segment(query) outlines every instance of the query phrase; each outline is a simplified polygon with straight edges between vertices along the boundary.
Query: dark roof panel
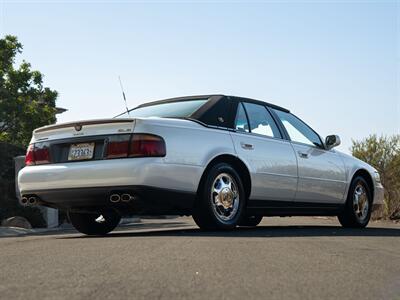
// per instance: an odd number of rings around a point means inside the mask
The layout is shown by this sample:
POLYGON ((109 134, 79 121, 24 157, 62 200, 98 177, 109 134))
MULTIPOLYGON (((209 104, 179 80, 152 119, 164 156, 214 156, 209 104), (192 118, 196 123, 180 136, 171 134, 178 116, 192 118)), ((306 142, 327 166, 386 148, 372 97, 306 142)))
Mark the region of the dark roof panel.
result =
POLYGON ((165 103, 183 101, 187 101, 204 99, 208 99, 214 96, 218 96, 223 97, 223 95, 196 95, 192 96, 187 96, 170 98, 144 103, 134 108, 137 108, 155 105, 165 103))
POLYGON ((231 96, 220 94, 213 94, 209 95, 201 95, 187 96, 171 98, 160 100, 150 102, 142 104, 136 107, 136 108, 149 106, 159 104, 171 102, 183 101, 187 101, 201 99, 208 99, 212 97, 215 98, 220 98, 225 97, 244 101, 255 102, 260 104, 267 105, 273 108, 284 111, 289 112, 289 110, 280 106, 263 101, 244 97, 235 96, 231 96))

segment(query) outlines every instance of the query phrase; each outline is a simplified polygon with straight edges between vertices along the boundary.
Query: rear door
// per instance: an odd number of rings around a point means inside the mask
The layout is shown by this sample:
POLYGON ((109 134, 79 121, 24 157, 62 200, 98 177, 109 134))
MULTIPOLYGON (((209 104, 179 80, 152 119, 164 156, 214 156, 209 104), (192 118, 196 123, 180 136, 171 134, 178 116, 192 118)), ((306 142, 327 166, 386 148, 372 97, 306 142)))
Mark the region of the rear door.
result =
POLYGON ((335 150, 326 150, 323 145, 319 135, 315 132, 306 124, 294 115, 290 113, 279 110, 274 110, 289 135, 294 150, 298 158, 298 177, 299 175, 298 188, 295 200, 297 202, 326 203, 342 203, 346 186, 346 178, 344 162, 335 150))
POLYGON ((293 201, 295 195, 297 184, 297 163, 294 151, 289 141, 282 139, 282 135, 266 106, 250 102, 239 102, 237 109, 235 124, 235 130, 231 135, 238 155, 250 168, 252 184, 252 188, 250 198, 251 201, 250 206, 261 207, 268 206, 269 201, 293 201))

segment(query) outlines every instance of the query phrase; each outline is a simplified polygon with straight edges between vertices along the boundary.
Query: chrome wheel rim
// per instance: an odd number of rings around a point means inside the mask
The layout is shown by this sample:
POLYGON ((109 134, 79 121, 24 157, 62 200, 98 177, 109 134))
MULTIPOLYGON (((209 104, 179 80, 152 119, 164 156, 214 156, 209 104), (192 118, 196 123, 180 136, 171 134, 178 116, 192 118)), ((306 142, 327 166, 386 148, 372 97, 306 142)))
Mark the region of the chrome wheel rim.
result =
POLYGON ((365 188, 360 182, 356 187, 354 191, 353 200, 353 206, 354 212, 356 216, 361 222, 365 220, 367 218, 369 209, 369 201, 366 189, 365 188))
POLYGON ((106 220, 104 216, 103 215, 99 215, 96 219, 95 217, 95 222, 101 224, 106 222, 106 220))
POLYGON ((215 216, 220 220, 224 222, 230 221, 235 218, 239 208, 240 197, 236 182, 230 174, 224 173, 220 173, 215 179, 212 186, 211 193, 212 208, 215 216))

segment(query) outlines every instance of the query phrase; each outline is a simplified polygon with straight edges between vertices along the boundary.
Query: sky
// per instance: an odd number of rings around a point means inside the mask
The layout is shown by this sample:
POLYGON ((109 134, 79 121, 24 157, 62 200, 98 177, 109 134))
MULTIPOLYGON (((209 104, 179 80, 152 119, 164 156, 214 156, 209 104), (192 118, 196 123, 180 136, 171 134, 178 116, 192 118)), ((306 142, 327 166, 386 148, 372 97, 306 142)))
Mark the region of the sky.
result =
POLYGON ((24 47, 16 62, 27 61, 44 74, 44 84, 59 92, 57 105, 69 111, 58 116, 58 122, 95 118, 112 117, 125 110, 118 78, 122 79, 129 107, 153 100, 185 95, 222 94, 241 96, 267 101, 289 109, 312 127, 322 136, 338 134, 342 140, 341 150, 348 153, 352 139, 359 140, 371 134, 400 134, 400 3, 396 1, 43 1, 0 1, 0 35, 15 34, 24 47))

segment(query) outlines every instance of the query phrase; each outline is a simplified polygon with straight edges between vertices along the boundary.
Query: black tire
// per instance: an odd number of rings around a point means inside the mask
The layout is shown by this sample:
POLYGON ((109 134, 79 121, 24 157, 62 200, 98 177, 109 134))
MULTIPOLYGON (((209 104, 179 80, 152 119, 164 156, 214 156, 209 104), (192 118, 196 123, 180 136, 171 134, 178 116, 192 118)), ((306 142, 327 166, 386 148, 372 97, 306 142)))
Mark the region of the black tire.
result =
POLYGON ((68 216, 72 224, 78 231, 87 235, 105 235, 115 229, 119 223, 121 219, 120 215, 113 211, 104 211, 100 213, 82 213, 68 212, 68 216), (97 220, 100 216, 104 216, 102 220, 97 220))
POLYGON ((241 178, 233 167, 226 163, 218 163, 209 170, 199 189, 199 191, 193 212, 193 218, 197 225, 203 230, 230 230, 236 227, 241 217, 245 203, 245 193, 241 178), (228 174, 233 181, 237 190, 237 195, 235 192, 233 203, 237 203, 236 213, 232 211, 232 218, 228 220, 222 220, 220 215, 216 211, 214 197, 212 195, 213 185, 218 176, 224 176, 224 174, 228 174))
POLYGON ((254 227, 258 225, 259 225, 263 218, 263 216, 246 216, 242 218, 239 223, 239 226, 245 226, 254 227))
POLYGON ((338 216, 339 221, 342 226, 348 228, 362 228, 366 227, 370 219, 372 210, 372 200, 373 200, 370 187, 364 178, 360 176, 356 176, 358 177, 354 178, 350 186, 347 198, 344 209, 338 216), (363 218, 356 213, 357 209, 353 202, 355 195, 356 189, 360 186, 365 190, 367 198, 368 204, 368 209, 365 214, 363 218))

